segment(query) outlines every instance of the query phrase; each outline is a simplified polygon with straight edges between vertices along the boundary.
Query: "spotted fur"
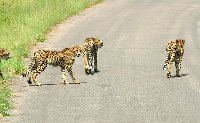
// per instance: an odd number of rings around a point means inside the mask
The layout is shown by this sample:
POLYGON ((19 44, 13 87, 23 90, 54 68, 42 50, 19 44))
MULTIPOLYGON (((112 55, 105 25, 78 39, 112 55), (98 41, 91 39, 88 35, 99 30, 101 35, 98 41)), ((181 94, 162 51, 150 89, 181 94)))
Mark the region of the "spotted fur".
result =
POLYGON ((90 37, 91 38, 86 38, 84 42, 84 46, 82 47, 84 47, 83 51, 84 61, 84 67, 86 75, 91 74, 92 72, 93 63, 92 63, 93 61, 93 57, 94 59, 94 72, 98 72, 97 63, 97 55, 98 49, 102 47, 103 46, 103 42, 100 38, 96 38, 90 37))
POLYGON ((36 81, 37 74, 38 75, 44 71, 48 64, 51 65, 55 66, 59 66, 61 69, 62 74, 62 78, 64 82, 64 84, 66 84, 68 83, 66 77, 65 71, 67 70, 71 77, 74 83, 79 84, 81 83, 75 79, 72 69, 72 66, 75 61, 75 56, 79 57, 82 52, 82 47, 80 46, 73 46, 70 48, 66 48, 61 51, 60 51, 40 50, 35 52, 33 58, 32 56, 31 60, 27 73, 21 75, 20 78, 26 77, 27 76, 31 73, 30 77, 29 75, 28 83, 31 84, 32 84, 32 80, 34 82, 36 86, 40 86, 42 84, 36 81))
POLYGON ((175 62, 176 71, 176 75, 177 77, 181 77, 180 70, 181 72, 181 68, 182 58, 184 53, 184 49, 185 41, 184 39, 176 39, 176 41, 170 41, 167 46, 166 49, 167 54, 164 66, 163 67, 164 70, 167 70, 167 77, 170 78, 171 76, 172 63, 175 62))
MULTIPOLYGON (((0 48, 0 64, 2 59, 3 60, 4 58, 4 60, 8 60, 10 57, 11 59, 10 55, 10 51, 9 53, 6 49, 0 48)), ((3 75, 0 69, 0 77, 3 77, 3 75)))

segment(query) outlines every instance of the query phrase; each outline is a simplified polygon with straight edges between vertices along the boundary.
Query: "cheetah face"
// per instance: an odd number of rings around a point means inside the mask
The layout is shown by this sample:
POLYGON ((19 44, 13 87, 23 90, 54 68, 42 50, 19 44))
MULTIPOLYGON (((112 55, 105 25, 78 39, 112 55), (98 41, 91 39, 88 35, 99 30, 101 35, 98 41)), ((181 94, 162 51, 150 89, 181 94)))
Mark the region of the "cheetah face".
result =
POLYGON ((101 48, 103 46, 103 42, 100 38, 96 38, 94 41, 94 45, 98 47, 99 48, 101 48))
POLYGON ((10 54, 6 49, 5 49, 0 48, 0 59, 4 59, 8 60, 10 57, 11 59, 10 54))
POLYGON ((184 51, 185 40, 183 39, 177 39, 176 42, 177 51, 180 51, 182 54, 184 51))
POLYGON ((73 51, 74 49, 75 56, 79 57, 81 55, 82 51, 82 47, 80 46, 73 46, 73 51))
POLYGON ((183 48, 185 43, 185 40, 183 39, 177 39, 176 41, 176 45, 179 47, 183 48))

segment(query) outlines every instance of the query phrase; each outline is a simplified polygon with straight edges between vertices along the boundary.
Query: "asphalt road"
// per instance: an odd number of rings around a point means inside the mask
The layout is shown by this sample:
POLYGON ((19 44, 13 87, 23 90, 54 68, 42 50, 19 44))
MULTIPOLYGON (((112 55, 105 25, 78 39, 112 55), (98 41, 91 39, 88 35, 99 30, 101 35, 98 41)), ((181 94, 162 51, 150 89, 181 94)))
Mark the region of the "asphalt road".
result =
MULTIPOLYGON (((3 120, 4 122, 23 123, 147 123, 199 123, 200 119, 200 36, 200 0, 105 0, 104 2, 90 8, 79 15, 74 17, 69 20, 58 25, 53 31, 46 42, 34 48, 34 50, 39 49, 45 49, 60 50, 73 44, 82 44, 85 38, 91 36, 101 37, 104 42, 104 46, 99 50, 98 54, 99 68, 100 72, 93 75, 85 75, 83 67, 83 58, 77 58, 73 67, 76 78, 82 83, 79 85, 74 84, 64 85, 62 83, 60 68, 50 66, 38 77, 38 81, 43 83, 42 87, 28 86, 24 79, 17 83, 20 89, 16 95, 15 99, 16 107, 13 111, 13 115, 3 120), (182 73, 182 78, 175 77, 174 66, 171 79, 166 78, 166 71, 162 70, 166 54, 165 49, 167 42, 177 38, 182 38, 186 39, 185 53, 183 58, 182 73)), ((72 81, 68 74, 68 80, 72 81)))

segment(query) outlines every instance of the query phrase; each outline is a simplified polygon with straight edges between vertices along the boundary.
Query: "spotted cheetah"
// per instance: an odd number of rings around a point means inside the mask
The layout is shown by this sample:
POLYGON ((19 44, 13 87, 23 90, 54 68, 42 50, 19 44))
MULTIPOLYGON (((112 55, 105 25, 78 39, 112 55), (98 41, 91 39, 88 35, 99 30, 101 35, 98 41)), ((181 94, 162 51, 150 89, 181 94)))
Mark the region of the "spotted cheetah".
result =
POLYGON ((171 73, 172 63, 175 62, 176 71, 176 75, 177 77, 181 77, 181 76, 180 72, 181 68, 182 59, 184 52, 185 39, 175 39, 177 40, 168 42, 168 44, 166 48, 167 54, 164 66, 163 67, 164 70, 167 70, 167 77, 169 78, 171 77, 171 73))
MULTIPOLYGON (((0 62, 1 64, 1 60, 5 59, 6 60, 10 59, 11 57, 10 56, 10 52, 9 52, 5 49, 4 48, 0 48, 0 62)), ((3 75, 0 69, 0 77, 3 77, 3 75)))
POLYGON ((62 74, 62 78, 64 82, 64 84, 66 84, 68 83, 66 77, 66 76, 65 72, 67 68, 67 70, 71 77, 74 83, 79 84, 81 83, 75 79, 72 69, 72 65, 74 64, 75 60, 75 56, 79 57, 81 55, 82 51, 82 47, 80 46, 73 46, 70 48, 66 48, 61 51, 60 51, 40 50, 35 52, 34 55, 31 60, 27 73, 25 73, 21 74, 20 78, 26 77, 27 76, 31 73, 30 77, 29 75, 28 83, 31 84, 32 84, 32 80, 34 82, 36 86, 40 86, 42 84, 36 81, 37 74, 38 75, 44 71, 48 64, 54 66, 59 66, 61 69, 62 74))
POLYGON ((94 72, 98 72, 97 63, 97 55, 98 49, 102 47, 103 45, 103 41, 99 38, 89 37, 91 38, 86 38, 84 42, 83 50, 84 62, 84 67, 86 75, 91 74, 92 72, 93 63, 92 63, 93 61, 93 57, 94 59, 94 72))

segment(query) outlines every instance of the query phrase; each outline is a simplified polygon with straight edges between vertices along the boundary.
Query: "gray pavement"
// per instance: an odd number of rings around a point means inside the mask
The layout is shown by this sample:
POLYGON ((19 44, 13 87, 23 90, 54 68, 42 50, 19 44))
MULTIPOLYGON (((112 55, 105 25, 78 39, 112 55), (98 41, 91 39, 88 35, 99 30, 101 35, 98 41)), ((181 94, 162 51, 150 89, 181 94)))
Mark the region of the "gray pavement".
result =
MULTIPOLYGON (((59 50, 65 47, 69 47, 73 44, 83 44, 84 39, 89 36, 96 36, 102 38, 104 45, 98 52, 99 68, 100 72, 93 75, 85 75, 83 67, 83 58, 77 58, 73 67, 76 78, 82 83, 79 85, 74 84, 64 85, 61 78, 60 68, 50 66, 38 77, 38 81, 43 83, 42 87, 30 86, 23 80, 15 82, 17 86, 16 96, 14 100, 16 108, 12 111, 13 116, 3 119, 3 122, 24 123, 200 123, 200 54, 200 0, 105 0, 104 2, 90 8, 79 15, 74 17, 60 24, 51 32, 48 40, 44 43, 34 48, 33 51, 39 49, 46 49, 59 50), (185 54, 183 59, 182 74, 181 78, 175 77, 174 66, 171 80, 166 77, 166 71, 162 70, 165 58, 165 47, 168 41, 178 38, 186 38, 185 54)), ((68 74, 69 81, 72 82, 68 74)))

